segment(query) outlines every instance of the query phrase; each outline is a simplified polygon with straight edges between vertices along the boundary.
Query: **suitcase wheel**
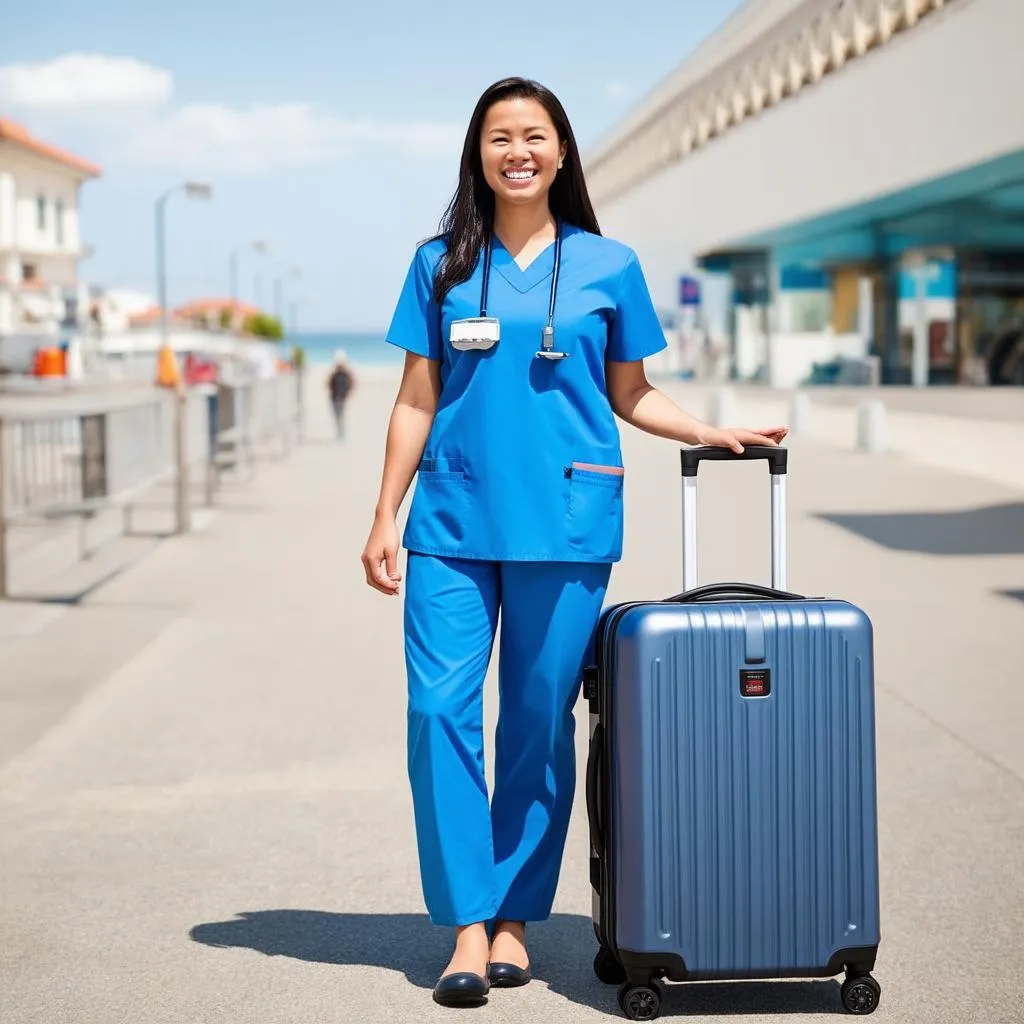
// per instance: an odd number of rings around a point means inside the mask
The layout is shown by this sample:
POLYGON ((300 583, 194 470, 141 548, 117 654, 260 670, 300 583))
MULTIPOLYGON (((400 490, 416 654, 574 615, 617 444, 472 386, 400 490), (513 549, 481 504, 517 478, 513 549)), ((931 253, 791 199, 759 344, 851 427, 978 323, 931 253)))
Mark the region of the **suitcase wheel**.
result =
POLYGON ((848 1013, 864 1015, 872 1013, 878 1005, 881 990, 878 982, 869 974, 856 974, 848 972, 846 978, 841 987, 841 998, 844 1007, 848 1013))
POLYGON ((653 981, 648 985, 633 985, 627 981, 618 989, 618 999, 619 1005, 626 1017, 631 1020, 642 1021, 654 1020, 659 1015, 664 990, 660 983, 653 981))
POLYGON ((612 985, 620 985, 627 980, 627 974, 623 967, 609 950, 602 946, 594 958, 594 973, 602 983, 612 985))

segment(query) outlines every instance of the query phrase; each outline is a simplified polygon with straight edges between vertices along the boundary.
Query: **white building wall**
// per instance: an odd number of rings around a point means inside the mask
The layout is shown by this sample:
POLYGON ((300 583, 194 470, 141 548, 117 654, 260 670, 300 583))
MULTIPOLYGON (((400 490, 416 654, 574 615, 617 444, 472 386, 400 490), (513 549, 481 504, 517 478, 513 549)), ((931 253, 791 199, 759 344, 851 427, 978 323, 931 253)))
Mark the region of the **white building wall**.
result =
MULTIPOLYGON (((15 233, 15 180, 12 171, 3 169, 0 165, 0 254, 14 246, 15 233)), ((2 276, 2 268, 0 268, 0 276, 2 276)))
POLYGON ((24 262, 32 263, 36 269, 36 276, 49 284, 64 287, 73 286, 77 280, 76 258, 54 253, 53 254, 25 256, 24 262))
POLYGON ((17 246, 24 253, 77 255, 79 248, 77 221, 77 184, 73 176, 35 166, 32 161, 14 168, 16 203, 17 246), (40 198, 44 205, 46 222, 40 227, 38 210, 40 198), (58 211, 62 227, 62 233, 58 231, 58 211))
POLYGON ((65 249, 74 253, 82 253, 82 241, 80 227, 79 198, 80 189, 77 183, 74 183, 71 192, 65 194, 65 211, 64 234, 65 249))
POLYGON ((126 289, 108 289, 97 300, 104 329, 110 332, 123 332, 129 330, 131 318, 152 309, 156 304, 155 297, 147 293, 126 289))
POLYGON ((660 83, 602 139, 594 151, 594 156, 613 150, 625 136, 641 127, 650 112, 668 106, 679 94, 701 82, 705 78, 753 47, 770 47, 774 44, 784 42, 791 33, 793 25, 802 22, 808 0, 748 0, 747 4, 739 9, 708 37, 686 61, 660 83))
POLYGON ((54 333, 66 309, 62 295, 78 292, 78 262, 82 255, 78 210, 80 173, 10 145, 1 145, 0 150, 0 334, 43 331, 54 333), (44 288, 22 288, 24 265, 34 266, 36 278, 46 283, 44 288), (40 228, 38 206, 40 196, 45 203, 45 221, 40 228))
POLYGON ((674 308, 677 275, 692 268, 695 254, 752 234, 876 197, 1024 147, 1024 64, 1020 46, 1024 35, 1023 0, 957 0, 912 29, 763 113, 750 118, 627 193, 597 206, 602 231, 637 249, 657 303, 674 308))
POLYGON ((14 317, 13 296, 8 286, 20 280, 20 263, 12 252, 15 238, 15 203, 14 176, 10 171, 0 168, 0 337, 13 331, 14 317))

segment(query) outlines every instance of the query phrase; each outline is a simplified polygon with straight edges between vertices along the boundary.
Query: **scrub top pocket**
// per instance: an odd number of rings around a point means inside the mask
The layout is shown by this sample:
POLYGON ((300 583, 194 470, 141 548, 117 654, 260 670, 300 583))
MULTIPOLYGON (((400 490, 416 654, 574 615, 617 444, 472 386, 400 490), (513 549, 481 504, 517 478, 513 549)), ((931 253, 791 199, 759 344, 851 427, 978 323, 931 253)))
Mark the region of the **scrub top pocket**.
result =
POLYGON ((573 550, 595 559, 617 560, 621 557, 623 528, 623 476, 616 466, 603 469, 583 469, 572 465, 565 470, 568 477, 567 519, 568 539, 573 550))
POLYGON ((406 538, 407 546, 415 546, 418 550, 449 553, 453 544, 463 542, 470 520, 469 481, 460 459, 424 459, 420 464, 417 475, 416 486, 407 526, 406 538))

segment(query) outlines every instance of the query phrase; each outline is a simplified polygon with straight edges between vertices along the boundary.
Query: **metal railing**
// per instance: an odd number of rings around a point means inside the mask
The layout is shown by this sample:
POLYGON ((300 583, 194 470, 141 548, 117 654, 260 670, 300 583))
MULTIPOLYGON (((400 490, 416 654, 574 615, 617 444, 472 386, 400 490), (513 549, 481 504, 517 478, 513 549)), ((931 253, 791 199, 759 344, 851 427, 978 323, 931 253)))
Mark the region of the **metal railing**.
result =
POLYGON ((192 388, 181 394, 150 388, 120 395, 83 393, 0 399, 0 598, 9 596, 9 530, 22 522, 88 516, 107 508, 129 508, 143 493, 161 482, 174 482, 176 533, 190 530, 191 479, 202 479, 206 503, 212 504, 225 472, 233 470, 253 472, 258 452, 272 445, 286 455, 299 436, 301 420, 300 382, 295 375, 280 375, 267 379, 253 379, 192 388))

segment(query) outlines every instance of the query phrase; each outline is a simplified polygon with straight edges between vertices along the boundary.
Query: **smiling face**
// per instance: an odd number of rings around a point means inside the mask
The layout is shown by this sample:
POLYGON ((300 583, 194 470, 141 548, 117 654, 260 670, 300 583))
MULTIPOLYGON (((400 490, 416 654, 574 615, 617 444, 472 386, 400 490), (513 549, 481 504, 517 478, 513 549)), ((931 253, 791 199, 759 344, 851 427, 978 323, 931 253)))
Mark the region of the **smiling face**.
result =
POLYGON ((546 195, 557 173, 559 163, 565 156, 565 146, 560 142, 554 125, 544 106, 535 99, 515 98, 501 101, 491 106, 484 119, 480 140, 480 154, 485 179, 495 194, 496 200, 519 204, 535 202, 546 195))

